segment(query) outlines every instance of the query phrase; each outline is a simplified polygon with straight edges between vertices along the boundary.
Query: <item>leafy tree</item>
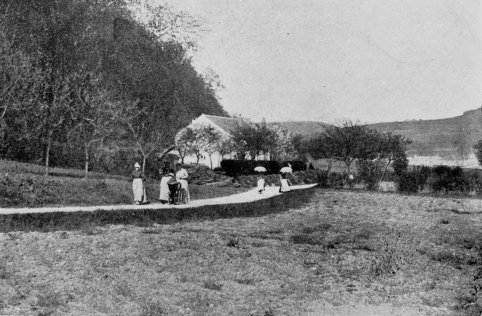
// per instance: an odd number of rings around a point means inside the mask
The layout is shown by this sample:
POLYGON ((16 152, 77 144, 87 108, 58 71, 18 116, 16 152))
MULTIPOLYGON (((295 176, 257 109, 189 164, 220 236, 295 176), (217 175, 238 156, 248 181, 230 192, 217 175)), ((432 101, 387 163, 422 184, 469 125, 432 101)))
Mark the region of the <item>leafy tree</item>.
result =
MULTIPOLYGON (((379 141, 379 158, 385 160, 386 163, 383 171, 381 175, 380 181, 383 181, 387 171, 388 167, 392 164, 397 168, 401 168, 406 170, 406 166, 408 166, 408 161, 406 157, 406 146, 411 141, 405 138, 400 135, 394 135, 391 133, 387 133, 385 134, 380 134, 379 141), (406 163, 405 167, 402 166, 406 163)), ((399 172, 399 170, 396 171, 399 172)))
MULTIPOLYGON (((193 42, 192 38, 185 41, 178 36, 183 32, 195 32, 199 25, 187 15, 160 9, 154 20, 162 21, 162 33, 156 33, 155 26, 137 21, 129 6, 132 1, 70 0, 48 0, 0 1, 0 64, 1 95, 2 107, 0 113, 4 119, 2 123, 2 155, 27 160, 37 160, 40 156, 44 157, 47 171, 50 164, 51 151, 59 148, 68 149, 82 156, 94 145, 105 131, 101 125, 95 128, 92 124, 94 117, 111 117, 117 120, 116 134, 106 140, 110 149, 104 152, 112 156, 136 149, 145 160, 163 153, 173 146, 175 132, 201 114, 226 115, 215 96, 212 86, 193 67, 185 44, 193 42), (102 78, 97 87, 86 89, 85 74, 92 74, 91 78, 102 78), (85 148, 83 154, 69 145, 69 134, 85 148), (106 108, 100 106, 101 100, 105 101, 106 108), (19 104, 22 108, 11 105, 19 104)), ((65 156, 70 153, 58 152, 55 157, 65 156)), ((61 163, 71 164, 72 160, 64 158, 61 163)))
POLYGON ((178 134, 176 141, 176 147, 181 149, 186 153, 191 153, 195 155, 197 159, 197 165, 203 153, 207 153, 209 155, 211 163, 211 169, 212 167, 212 154, 219 150, 218 146, 221 136, 214 127, 210 126, 199 125, 195 125, 184 129, 178 134))
POLYGON ((314 158, 330 158, 341 161, 346 164, 347 174, 349 174, 352 163, 357 159, 365 160, 374 159, 378 156, 379 134, 375 131, 370 129, 365 125, 361 125, 348 121, 339 126, 333 126, 329 127, 325 130, 324 134, 309 141, 307 145, 308 150, 312 152, 314 158))
POLYGON ((480 165, 482 165, 482 140, 479 140, 476 145, 473 146, 474 150, 475 150, 475 154, 477 158, 480 165))
POLYGON ((81 143, 84 150, 84 162, 85 178, 89 177, 88 176, 90 155, 93 145, 97 143, 102 143, 104 139, 110 137, 118 128, 117 122, 112 114, 116 108, 120 106, 119 102, 114 102, 111 94, 101 86, 100 79, 88 73, 78 78, 83 84, 77 84, 75 91, 75 96, 80 104, 75 108, 74 115, 74 125, 69 134, 69 139, 76 139, 81 143))
POLYGON ((298 139, 294 140, 292 133, 286 129, 285 129, 278 125, 273 125, 275 126, 270 127, 275 134, 275 142, 271 151, 276 160, 286 161, 289 160, 293 160, 297 158, 299 154, 295 146, 295 143, 298 139))
MULTIPOLYGON (((176 142, 176 148, 178 151, 182 160, 182 163, 184 163, 184 159, 186 155, 192 154, 196 154, 198 136, 195 130, 190 127, 188 127, 180 131, 180 132, 176 137, 175 144, 176 142)), ((198 154, 196 156, 199 162, 198 154)))
POLYGON ((203 137, 204 137, 206 141, 206 145, 204 149, 204 151, 208 154, 210 161, 210 168, 213 169, 212 158, 212 154, 220 151, 220 145, 221 135, 216 129, 211 126, 206 126, 202 131, 203 137))
POLYGON ((232 134, 233 143, 235 144, 236 150, 240 156, 244 157, 248 152, 252 160, 255 160, 256 157, 263 153, 267 153, 275 146, 276 142, 276 136, 275 132, 271 130, 264 124, 258 124, 250 125, 246 124, 238 127, 232 134))

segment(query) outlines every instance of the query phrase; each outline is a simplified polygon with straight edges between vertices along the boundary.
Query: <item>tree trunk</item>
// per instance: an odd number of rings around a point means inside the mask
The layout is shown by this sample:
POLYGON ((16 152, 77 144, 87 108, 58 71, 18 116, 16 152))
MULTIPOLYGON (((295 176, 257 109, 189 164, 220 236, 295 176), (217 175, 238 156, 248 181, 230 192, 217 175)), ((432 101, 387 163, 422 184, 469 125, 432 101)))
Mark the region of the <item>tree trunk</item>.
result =
POLYGON ((391 158, 386 165, 384 169, 384 172, 383 172, 381 177, 379 181, 379 182, 383 181, 384 178, 386 174, 388 168, 391 162, 391 158))
POLYGON ((211 171, 213 169, 212 158, 212 154, 209 154, 210 161, 210 165, 211 171))
POLYGON ((143 156, 142 169, 143 173, 145 173, 145 169, 146 161, 147 158, 144 154, 143 156))
POLYGON ((49 174, 49 160, 51 145, 52 132, 49 132, 48 135, 47 141, 47 145, 45 157, 45 176, 48 176, 49 174))
POLYGON ((85 179, 88 179, 88 175, 89 161, 89 148, 88 144, 85 144, 85 149, 84 147, 85 155, 85 179))

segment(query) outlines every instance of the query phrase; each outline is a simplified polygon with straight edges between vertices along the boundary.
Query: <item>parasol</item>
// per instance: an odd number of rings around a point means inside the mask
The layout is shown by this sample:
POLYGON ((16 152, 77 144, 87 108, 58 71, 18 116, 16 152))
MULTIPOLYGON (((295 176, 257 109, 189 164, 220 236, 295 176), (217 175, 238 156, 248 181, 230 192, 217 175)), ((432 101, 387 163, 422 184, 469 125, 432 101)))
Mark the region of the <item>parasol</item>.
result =
POLYGON ((267 171, 265 167, 259 166, 258 166, 254 168, 254 171, 261 172, 265 172, 267 171))
POLYGON ((280 173, 292 173, 292 169, 289 167, 284 167, 280 169, 280 173))

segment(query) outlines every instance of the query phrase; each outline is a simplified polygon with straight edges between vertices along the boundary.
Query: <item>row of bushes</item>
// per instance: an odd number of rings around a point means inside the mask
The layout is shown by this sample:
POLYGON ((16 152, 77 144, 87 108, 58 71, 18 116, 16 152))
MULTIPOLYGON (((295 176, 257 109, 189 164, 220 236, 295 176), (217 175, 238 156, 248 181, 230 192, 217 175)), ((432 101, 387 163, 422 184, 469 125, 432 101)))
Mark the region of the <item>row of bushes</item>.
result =
POLYGON ((460 167, 437 166, 435 167, 423 167, 410 171, 406 171, 400 174, 397 178, 397 187, 400 192, 414 193, 422 191, 436 193, 453 193, 482 194, 482 171, 475 169, 471 169, 465 170, 460 167))
POLYGON ((222 160, 221 163, 221 167, 227 175, 231 176, 248 175, 256 174, 254 169, 259 166, 266 168, 266 174, 272 174, 279 173, 280 169, 289 163, 293 171, 299 171, 306 170, 306 164, 302 161, 288 161, 284 162, 274 161, 270 161, 236 160, 222 160))

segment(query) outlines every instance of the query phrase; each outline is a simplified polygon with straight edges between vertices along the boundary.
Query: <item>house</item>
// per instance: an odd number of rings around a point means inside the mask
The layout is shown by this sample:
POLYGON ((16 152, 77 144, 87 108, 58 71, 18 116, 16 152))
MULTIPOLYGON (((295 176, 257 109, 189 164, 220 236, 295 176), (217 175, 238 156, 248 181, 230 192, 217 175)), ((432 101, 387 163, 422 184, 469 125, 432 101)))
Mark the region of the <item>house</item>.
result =
MULTIPOLYGON (((186 127, 201 126, 209 126, 214 128, 221 136, 221 142, 231 138, 234 131, 240 127, 251 124, 251 123, 241 118, 233 118, 210 115, 203 114, 195 119, 186 127)), ((200 160, 199 158, 199 163, 213 168, 220 167, 221 161, 224 159, 237 159, 237 154, 234 152, 222 155, 221 153, 215 152, 210 155, 203 151, 200 160)), ((192 154, 184 157, 184 163, 197 163, 197 157, 192 154)), ((257 156, 255 160, 269 160, 269 154, 257 156)), ((245 159, 251 159, 248 155, 245 159)), ((176 151, 173 151, 177 154, 180 154, 176 151)), ((177 134, 179 135, 184 129, 177 134)))

